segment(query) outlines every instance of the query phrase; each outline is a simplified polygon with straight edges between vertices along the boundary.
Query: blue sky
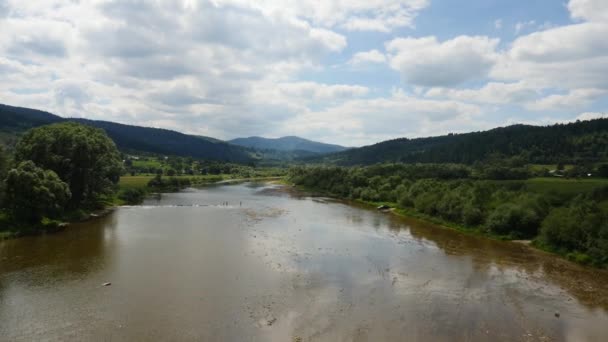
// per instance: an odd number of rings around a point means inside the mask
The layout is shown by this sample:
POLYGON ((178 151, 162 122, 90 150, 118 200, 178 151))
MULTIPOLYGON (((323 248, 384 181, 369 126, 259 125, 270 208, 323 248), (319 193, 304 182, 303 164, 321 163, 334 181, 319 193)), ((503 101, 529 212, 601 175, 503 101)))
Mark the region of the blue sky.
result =
POLYGON ((260 0, 255 2, 243 0, 120 1, 100 0, 85 1, 55 0, 40 2, 0 0, 0 103, 43 109, 65 117, 82 117, 170 129, 224 139, 256 135, 272 137, 295 135, 327 142, 358 146, 398 137, 414 137, 480 130, 517 123, 546 124, 608 116, 608 1, 602 0, 470 0, 466 1, 432 0, 260 0))

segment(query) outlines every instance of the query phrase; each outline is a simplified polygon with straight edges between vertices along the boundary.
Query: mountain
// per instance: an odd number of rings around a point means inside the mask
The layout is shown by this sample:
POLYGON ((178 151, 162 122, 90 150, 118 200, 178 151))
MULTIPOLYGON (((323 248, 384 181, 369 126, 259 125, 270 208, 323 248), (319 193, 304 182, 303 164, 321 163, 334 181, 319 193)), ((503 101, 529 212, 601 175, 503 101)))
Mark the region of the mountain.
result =
POLYGON ((317 142, 294 136, 289 136, 273 139, 253 136, 255 137, 242 138, 238 138, 228 141, 231 144, 262 150, 293 151, 300 151, 316 153, 329 153, 343 151, 348 148, 342 146, 317 142))
POLYGON ((548 126, 515 125, 486 131, 461 134, 451 134, 442 136, 411 139, 403 138, 381 142, 373 145, 348 150, 337 153, 303 159, 308 162, 322 162, 343 165, 366 165, 384 162, 431 163, 461 163, 470 164, 496 156, 505 157, 521 157, 526 163, 545 164, 608 161, 608 119, 597 119, 588 121, 578 121, 573 123, 548 126))
POLYGON ((120 124, 112 122, 72 118, 64 118, 42 111, 31 109, 4 105, 0 105, 0 139, 9 145, 14 143, 19 135, 31 128, 53 123, 68 121, 73 121, 95 127, 104 129, 108 135, 112 138, 120 150, 179 156, 190 156, 196 158, 236 162, 247 162, 252 161, 252 153, 246 149, 211 138, 188 135, 169 130, 120 124))

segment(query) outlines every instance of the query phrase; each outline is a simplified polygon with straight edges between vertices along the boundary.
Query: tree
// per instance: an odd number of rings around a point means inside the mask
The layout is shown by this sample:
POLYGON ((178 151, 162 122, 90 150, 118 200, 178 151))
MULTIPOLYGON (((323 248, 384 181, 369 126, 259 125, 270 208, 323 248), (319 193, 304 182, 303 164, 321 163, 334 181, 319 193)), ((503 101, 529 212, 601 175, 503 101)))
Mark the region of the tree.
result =
POLYGON ((3 147, 0 144, 0 207, 2 207, 4 200, 5 179, 8 165, 8 159, 3 147))
POLYGON ((31 160, 37 165, 45 169, 53 170, 61 179, 69 185, 72 196, 69 205, 74 208, 81 206, 94 204, 100 195, 111 193, 119 179, 122 169, 122 164, 119 153, 113 141, 107 136, 103 130, 71 122, 67 122, 34 128, 26 133, 16 147, 16 160, 19 162, 27 160, 31 160))
POLYGON ((507 234, 512 234, 519 237, 531 237, 535 235, 538 229, 541 219, 535 210, 529 207, 512 203, 503 203, 494 209, 487 218, 486 225, 491 232, 504 235, 507 234))
POLYGON ((59 178, 56 173, 50 170, 44 170, 38 167, 31 161, 26 161, 19 164, 17 168, 10 170, 6 179, 6 187, 7 203, 15 218, 22 221, 31 222, 38 222, 43 216, 56 217, 61 214, 65 205, 68 201, 71 195, 68 185, 59 178))

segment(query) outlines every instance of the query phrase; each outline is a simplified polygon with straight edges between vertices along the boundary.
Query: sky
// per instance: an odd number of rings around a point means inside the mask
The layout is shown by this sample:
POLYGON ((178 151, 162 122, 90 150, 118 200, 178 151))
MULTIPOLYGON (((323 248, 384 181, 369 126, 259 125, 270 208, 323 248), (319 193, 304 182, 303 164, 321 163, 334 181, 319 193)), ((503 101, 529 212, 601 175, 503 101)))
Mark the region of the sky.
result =
POLYGON ((543 125, 608 116, 608 0, 595 0, 238 0, 108 1, 48 0, 42 1, 0 0, 0 103, 45 110, 64 117, 79 117, 161 128, 225 139, 250 136, 277 137, 291 135, 349 146, 360 146, 398 137, 416 137, 483 130, 518 123, 543 125))

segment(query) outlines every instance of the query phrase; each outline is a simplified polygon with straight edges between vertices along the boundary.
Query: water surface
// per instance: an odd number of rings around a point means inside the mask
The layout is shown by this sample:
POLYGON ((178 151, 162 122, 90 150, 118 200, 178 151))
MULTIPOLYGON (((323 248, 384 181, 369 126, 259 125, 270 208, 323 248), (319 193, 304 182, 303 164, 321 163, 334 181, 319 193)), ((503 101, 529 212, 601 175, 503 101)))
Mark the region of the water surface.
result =
POLYGON ((306 195, 278 185, 248 183, 187 190, 150 199, 141 206, 122 207, 106 217, 69 227, 67 231, 57 234, 0 242, 0 341, 62 340, 143 341, 147 340, 262 341, 608 341, 608 273, 581 267, 517 244, 487 240, 350 204, 306 195))

